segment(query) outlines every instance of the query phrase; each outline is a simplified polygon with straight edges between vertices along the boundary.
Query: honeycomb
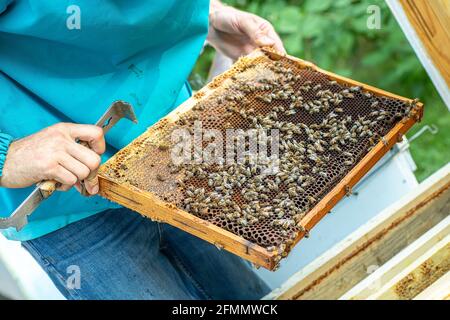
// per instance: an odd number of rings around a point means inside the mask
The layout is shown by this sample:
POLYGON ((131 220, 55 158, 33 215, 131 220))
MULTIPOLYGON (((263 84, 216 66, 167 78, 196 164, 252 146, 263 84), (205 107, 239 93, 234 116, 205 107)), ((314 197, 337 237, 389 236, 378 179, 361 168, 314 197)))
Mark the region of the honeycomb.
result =
POLYGON ((276 61, 265 55, 252 58, 246 57, 238 61, 231 70, 215 79, 207 88, 194 95, 195 106, 180 115, 175 121, 164 118, 103 166, 102 173, 119 184, 127 184, 152 193, 161 199, 271 251, 275 249, 285 257, 298 233, 305 231, 300 221, 370 150, 378 142, 400 121, 411 114, 416 102, 407 102, 379 95, 334 80, 324 73, 302 65, 286 57, 276 61), (271 175, 262 175, 262 165, 247 162, 243 164, 213 163, 174 165, 170 157, 171 135, 174 129, 186 128, 191 131, 196 121, 201 121, 203 129, 216 129, 226 137, 226 130, 231 128, 247 130, 257 128, 278 129, 281 139, 279 144, 280 164, 278 173, 271 175))

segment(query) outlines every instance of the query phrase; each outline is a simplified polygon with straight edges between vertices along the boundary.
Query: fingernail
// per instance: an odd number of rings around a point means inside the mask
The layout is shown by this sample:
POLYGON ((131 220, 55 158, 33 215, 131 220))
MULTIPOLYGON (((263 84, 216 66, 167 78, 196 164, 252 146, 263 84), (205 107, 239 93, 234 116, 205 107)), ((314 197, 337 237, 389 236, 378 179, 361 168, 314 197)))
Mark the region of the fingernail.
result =
POLYGON ((97 185, 95 185, 92 189, 92 194, 97 194, 99 190, 99 186, 97 185))

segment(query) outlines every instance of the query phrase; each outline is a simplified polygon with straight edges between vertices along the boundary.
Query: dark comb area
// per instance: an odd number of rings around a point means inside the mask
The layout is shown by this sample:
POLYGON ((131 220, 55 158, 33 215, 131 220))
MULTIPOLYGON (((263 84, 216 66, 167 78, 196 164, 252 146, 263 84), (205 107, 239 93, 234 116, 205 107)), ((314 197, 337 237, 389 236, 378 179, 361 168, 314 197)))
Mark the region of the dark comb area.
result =
MULTIPOLYGON (((127 183, 156 195, 161 199, 269 250, 277 250, 282 256, 286 255, 299 232, 306 232, 300 222, 303 218, 397 123, 410 115, 415 106, 416 100, 410 103, 374 94, 356 86, 349 86, 331 79, 327 75, 308 67, 304 67, 287 58, 275 61, 266 56, 241 60, 225 76, 217 78, 207 88, 212 92, 205 95, 201 90, 196 97, 197 101, 193 108, 184 113, 173 122, 164 119, 151 128, 104 166, 103 173, 119 183, 127 183), (217 129, 226 137, 226 129, 276 129, 279 133, 279 171, 274 174, 263 174, 266 165, 246 160, 242 163, 206 163, 173 165, 170 157, 171 135, 174 129, 185 128, 192 132, 195 121, 200 121, 203 129, 217 129)), ((269 135, 265 141, 269 146, 271 142, 269 135)))

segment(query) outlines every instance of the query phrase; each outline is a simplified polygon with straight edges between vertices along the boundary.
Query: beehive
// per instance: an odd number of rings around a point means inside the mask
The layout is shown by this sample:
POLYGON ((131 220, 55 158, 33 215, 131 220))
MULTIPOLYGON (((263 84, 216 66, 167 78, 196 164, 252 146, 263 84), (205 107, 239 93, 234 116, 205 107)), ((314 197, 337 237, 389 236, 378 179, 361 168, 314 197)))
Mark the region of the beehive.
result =
POLYGON ((155 220, 171 224, 265 268, 273 270, 299 240, 309 233, 311 229, 357 182, 402 136, 422 116, 423 108, 422 104, 322 70, 308 62, 263 49, 242 58, 228 71, 221 75, 119 152, 101 167, 99 174, 101 195, 155 220), (171 157, 171 135, 174 129, 192 128, 194 121, 201 121, 203 129, 216 129, 223 133, 229 128, 250 129, 260 127, 280 129, 280 173, 262 177, 260 168, 249 165, 190 165, 174 166, 171 157))

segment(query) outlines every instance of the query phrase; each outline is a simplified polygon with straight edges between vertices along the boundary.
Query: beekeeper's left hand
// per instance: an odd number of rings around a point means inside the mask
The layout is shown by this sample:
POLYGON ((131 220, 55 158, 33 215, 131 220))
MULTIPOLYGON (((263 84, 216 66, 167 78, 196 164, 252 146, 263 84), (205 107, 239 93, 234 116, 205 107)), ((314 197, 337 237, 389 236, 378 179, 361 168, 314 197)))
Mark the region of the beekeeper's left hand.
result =
POLYGON ((234 60, 251 52, 258 47, 271 46, 282 54, 286 53, 283 43, 270 22, 256 15, 233 8, 223 4, 217 0, 212 0, 209 14, 210 20, 208 36, 208 41, 215 49, 234 60))

